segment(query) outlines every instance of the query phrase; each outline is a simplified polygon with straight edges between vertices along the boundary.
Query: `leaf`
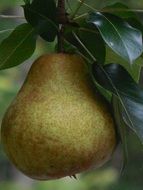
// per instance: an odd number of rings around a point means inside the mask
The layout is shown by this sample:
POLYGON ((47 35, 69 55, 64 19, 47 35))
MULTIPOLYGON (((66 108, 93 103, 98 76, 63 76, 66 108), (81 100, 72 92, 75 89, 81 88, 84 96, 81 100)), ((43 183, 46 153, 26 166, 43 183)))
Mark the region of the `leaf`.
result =
MULTIPOLYGON (((64 47, 65 51, 71 54, 78 54, 78 49, 73 45, 69 42, 65 40, 64 41, 64 47)), ((56 52, 58 50, 57 46, 59 45, 56 45, 56 52)))
POLYGON ((122 106, 120 102, 117 97, 118 96, 113 95, 112 98, 112 104, 114 113, 114 117, 117 128, 118 131, 116 131, 120 134, 122 146, 123 148, 123 159, 124 157, 122 171, 123 171, 128 162, 128 158, 129 160, 128 155, 129 157, 128 152, 127 137, 127 131, 125 123, 122 116, 122 106))
POLYGON ((106 49, 106 63, 104 64, 112 63, 116 63, 122 65, 130 74, 135 81, 138 82, 140 77, 141 69, 143 62, 142 58, 140 56, 139 58, 135 60, 134 64, 132 66, 124 59, 117 54, 111 49, 108 46, 106 49))
POLYGON ((38 34, 45 40, 49 41, 50 42, 54 41, 55 38, 57 34, 58 29, 58 25, 56 21, 56 14, 57 16, 56 8, 56 4, 54 0, 33 0, 31 4, 29 3, 23 6, 26 20, 36 29, 38 34))
POLYGON ((90 24, 86 24, 86 25, 87 26, 83 25, 77 28, 71 30, 67 32, 65 38, 72 44, 77 47, 78 51, 81 53, 90 60, 92 61, 96 59, 97 60, 102 63, 106 62, 105 61, 105 46, 104 42, 101 37, 98 31, 93 30, 90 24))
POLYGON ((108 14, 109 13, 103 14, 102 14, 98 12, 96 13, 92 13, 90 14, 88 19, 87 22, 92 23, 98 28, 104 40, 110 48, 126 60, 130 62, 131 63, 142 54, 143 50, 142 38, 142 34, 139 30, 132 27, 126 22, 120 18, 114 15, 108 14))
MULTIPOLYGON (((89 51, 92 55, 98 62, 103 63, 105 62, 105 56, 106 52, 105 48, 105 44, 103 40, 98 31, 99 30, 95 30, 91 24, 84 22, 85 23, 80 24, 80 26, 76 34, 80 40, 89 51)), ((86 53, 87 55, 87 52, 86 53)))
POLYGON ((128 18, 127 21, 130 25, 136 28, 142 32, 143 35, 143 25, 141 21, 136 18, 128 18))
POLYGON ((6 29, 4 30, 0 30, 0 43, 7 37, 11 34, 10 33, 15 29, 6 29))
POLYGON ((3 41, 0 45, 0 70, 3 69, 9 68, 20 64, 27 59, 32 55, 35 49, 36 45, 36 39, 35 30, 28 24, 22 24, 15 29, 10 36, 3 41))
POLYGON ((122 106, 122 110, 124 122, 135 132, 140 139, 143 144, 143 129, 142 125, 143 121, 143 91, 124 68, 120 65, 116 64, 111 64, 104 66, 104 67, 98 64, 94 64, 93 69, 93 75, 99 84, 116 95, 119 99, 120 102, 122 106))
POLYGON ((111 13, 117 16, 124 18, 131 18, 136 17, 135 13, 130 9, 129 8, 128 6, 122 3, 118 2, 116 3, 115 3, 111 5, 109 5, 103 8, 102 11, 103 13, 103 11, 107 13, 111 13))
MULTIPOLYGON (((143 175, 143 170, 141 169, 143 156, 143 148, 141 142, 137 136, 133 131, 129 130, 128 129, 123 119, 123 115, 121 115, 125 112, 122 110, 122 106, 117 97, 114 94, 112 104, 113 102, 114 116, 116 121, 116 125, 120 131, 121 137, 121 142, 122 142, 124 161, 123 159, 122 175, 120 179, 120 180, 122 179, 123 181, 127 179, 132 179, 136 178, 136 179, 143 175)), ((121 181, 120 182, 121 184, 121 181)))

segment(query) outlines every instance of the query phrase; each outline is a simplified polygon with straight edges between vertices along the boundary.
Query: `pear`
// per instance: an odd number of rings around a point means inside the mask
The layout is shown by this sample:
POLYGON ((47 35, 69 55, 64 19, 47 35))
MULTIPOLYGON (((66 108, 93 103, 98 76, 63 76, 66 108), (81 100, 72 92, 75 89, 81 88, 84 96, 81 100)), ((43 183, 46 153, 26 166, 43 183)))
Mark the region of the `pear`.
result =
POLYGON ((44 55, 34 62, 22 87, 17 96, 10 106, 6 113, 2 122, 1 135, 3 146, 8 156, 15 166, 26 175, 34 179, 42 180, 55 179, 67 176, 74 176, 76 174, 92 168, 96 168, 108 161, 112 154, 116 144, 116 135, 114 127, 114 123, 107 104, 93 88, 92 83, 83 59, 77 55, 54 53, 55 54, 44 55))

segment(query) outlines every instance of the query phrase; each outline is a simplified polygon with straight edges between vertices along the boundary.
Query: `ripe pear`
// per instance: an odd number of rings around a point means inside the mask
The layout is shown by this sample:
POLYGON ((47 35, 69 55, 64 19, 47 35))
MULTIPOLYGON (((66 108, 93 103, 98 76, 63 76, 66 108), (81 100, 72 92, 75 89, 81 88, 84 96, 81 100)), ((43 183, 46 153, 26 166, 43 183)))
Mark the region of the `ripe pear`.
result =
POLYGON ((77 173, 101 166, 109 159, 116 145, 116 137, 113 120, 108 107, 104 100, 101 97, 93 88, 84 60, 77 55, 63 54, 61 53, 57 54, 44 55, 34 62, 22 87, 17 96, 10 106, 3 119, 1 132, 2 142, 8 156, 15 166, 26 175, 34 179, 42 180, 51 179, 55 179, 67 176, 73 176, 77 173))

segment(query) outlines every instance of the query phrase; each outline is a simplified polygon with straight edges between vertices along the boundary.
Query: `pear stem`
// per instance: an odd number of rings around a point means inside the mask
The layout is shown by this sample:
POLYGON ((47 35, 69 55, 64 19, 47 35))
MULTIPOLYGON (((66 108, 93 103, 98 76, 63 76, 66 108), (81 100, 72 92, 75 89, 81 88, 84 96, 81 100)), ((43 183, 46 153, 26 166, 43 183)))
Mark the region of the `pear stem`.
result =
POLYGON ((63 38, 64 30, 64 26, 62 25, 59 26, 58 39, 58 52, 60 53, 64 53, 65 49, 64 51, 64 36, 63 38))
POLYGON ((58 0, 57 16, 58 21, 59 25, 58 40, 58 52, 64 52, 64 32, 65 26, 68 22, 68 19, 65 7, 65 0, 58 0))

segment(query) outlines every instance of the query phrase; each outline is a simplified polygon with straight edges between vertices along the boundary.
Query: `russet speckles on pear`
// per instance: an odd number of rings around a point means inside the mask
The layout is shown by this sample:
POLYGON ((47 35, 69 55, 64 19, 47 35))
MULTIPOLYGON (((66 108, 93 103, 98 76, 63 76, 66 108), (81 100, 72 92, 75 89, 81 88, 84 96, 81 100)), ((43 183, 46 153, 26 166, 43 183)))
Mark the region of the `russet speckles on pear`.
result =
POLYGON ((69 176, 73 176, 77 173, 93 168, 98 167, 106 162, 110 157, 115 147, 116 142, 116 138, 113 119, 105 102, 91 87, 86 67, 82 58, 76 55, 62 54, 51 54, 42 56, 34 62, 22 87, 17 96, 5 114, 2 124, 2 142, 8 156, 15 166, 29 177, 40 180, 53 179, 69 176))

